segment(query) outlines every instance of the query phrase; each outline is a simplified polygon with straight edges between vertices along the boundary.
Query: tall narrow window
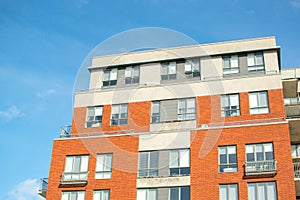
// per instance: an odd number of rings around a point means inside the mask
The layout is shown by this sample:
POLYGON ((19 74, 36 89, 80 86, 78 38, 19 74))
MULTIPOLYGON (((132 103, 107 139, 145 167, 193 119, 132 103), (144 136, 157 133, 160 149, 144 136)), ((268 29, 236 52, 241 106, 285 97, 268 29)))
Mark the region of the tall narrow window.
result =
POLYGON ((182 99, 178 100, 178 120, 188 120, 195 119, 196 112, 195 105, 195 98, 191 98, 189 99, 182 99))
POLYGON ((175 150, 171 150, 170 153, 169 165, 170 169, 170 175, 189 175, 190 173, 190 153, 189 149, 180 149, 175 150))
POLYGON ((258 183, 248 183, 248 200, 277 200, 276 182, 260 182, 258 183))
POLYGON ((157 198, 157 189, 138 189, 137 192, 137 200, 156 200, 157 198))
POLYGON ((93 200, 110 200, 110 191, 108 190, 96 190, 95 192, 94 190, 93 200))
POLYGON ((265 91, 261 91, 263 92, 255 92, 249 93, 249 98, 250 110, 250 114, 260 114, 269 113, 268 98, 268 93, 265 91))
POLYGON ((116 125, 120 125, 127 124, 128 118, 128 104, 122 104, 118 105, 113 105, 112 107, 111 124, 112 126, 116 125))
POLYGON ((200 60, 198 59, 189 59, 191 60, 186 60, 185 63, 185 75, 188 77, 199 77, 200 75, 200 60))
POLYGON ((112 154, 101 154, 97 155, 96 172, 95 179, 107 179, 111 178, 112 170, 112 154))
POLYGON ((220 198, 218 199, 223 200, 238 200, 238 185, 236 184, 223 184, 225 185, 220 185, 220 198))
POLYGON ((237 159, 236 150, 236 146, 221 146, 223 147, 219 147, 219 172, 236 172, 237 170, 237 159))
POLYGON ((140 67, 138 66, 129 66, 131 67, 126 67, 125 72, 125 84, 135 84, 139 83, 140 71, 140 67))
POLYGON ((169 80, 176 79, 176 70, 177 72, 176 62, 170 62, 166 63, 162 63, 161 80, 169 80))
POLYGON ((169 193, 169 199, 172 200, 190 200, 190 187, 173 187, 168 190, 170 190, 169 193))
POLYGON ((65 191, 61 193, 63 194, 62 195, 61 200, 84 200, 85 198, 85 191, 65 191))
POLYGON ((237 55, 234 55, 230 56, 224 56, 223 59, 223 74, 230 74, 239 73, 238 57, 237 55))
POLYGON ((87 155, 82 155, 80 156, 67 156, 66 159, 65 168, 62 179, 64 181, 81 180, 85 181, 87 180, 88 168, 88 162, 89 156, 87 155))
POLYGON ((159 101, 155 101, 153 102, 152 102, 151 117, 152 121, 151 119, 152 123, 156 123, 160 122, 160 103, 159 101))
POLYGON ((221 98, 221 112, 223 117, 228 116, 239 116, 240 114, 239 98, 239 94, 230 94, 226 95, 222 95, 221 98))
POLYGON ((248 67, 248 71, 255 71, 264 70, 264 63, 263 54, 262 52, 259 52, 255 53, 249 53, 247 57, 248 67))
POLYGON ((150 177, 157 176, 158 174, 158 152, 156 151, 153 151, 149 152, 140 152, 139 155, 138 175, 138 177, 150 177))
POLYGON ((108 69, 104 70, 103 77, 103 87, 114 86, 117 84, 117 80, 118 70, 117 68, 110 68, 112 69, 108 69))
POLYGON ((102 116, 103 108, 102 106, 99 106, 95 107, 88 107, 87 109, 86 126, 87 128, 92 127, 97 127, 101 126, 102 122, 102 116))

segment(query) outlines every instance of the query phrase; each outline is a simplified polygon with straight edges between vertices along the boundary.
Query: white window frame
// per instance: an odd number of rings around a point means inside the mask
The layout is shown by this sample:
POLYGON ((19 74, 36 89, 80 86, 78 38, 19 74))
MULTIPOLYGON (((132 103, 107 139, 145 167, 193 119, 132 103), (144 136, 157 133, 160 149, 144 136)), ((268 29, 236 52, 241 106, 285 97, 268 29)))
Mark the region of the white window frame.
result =
POLYGON ((175 150, 170 150, 169 157, 169 175, 172 176, 189 175, 190 173, 190 150, 188 149, 173 149, 175 150), (175 171, 179 170, 178 171, 178 172, 175 171))
POLYGON ((96 166, 95 179, 110 179, 112 175, 112 162, 113 154, 111 153, 107 153, 103 154, 97 154, 97 161, 96 166))
POLYGON ((61 200, 84 200, 85 198, 85 191, 63 191, 62 193, 61 200))
POLYGON ((158 176, 158 151, 148 151, 146 152, 139 152, 138 161, 138 177, 154 177, 158 176), (141 157, 142 159, 143 155, 146 155, 147 157, 146 166, 147 164, 146 168, 141 168, 141 164, 142 162, 141 157), (146 175, 141 175, 144 173, 146 173, 146 175), (151 165, 154 165, 152 168, 151 165), (154 159, 156 160, 153 160, 154 159))
POLYGON ((257 52, 253 53, 248 53, 247 58, 248 67, 248 71, 261 71, 265 69, 264 62, 264 57, 263 52, 257 52))
POLYGON ((118 73, 118 68, 108 68, 103 71, 103 77, 102 84, 103 82, 103 87, 108 87, 115 86, 117 85, 118 73))
POLYGON ((128 85, 133 84, 137 84, 139 83, 140 73, 140 66, 130 66, 125 68, 125 84, 128 85))
POLYGON ((110 200, 110 190, 95 190, 93 194, 93 200, 110 200))
POLYGON ((154 101, 152 102, 151 111, 151 122, 154 123, 159 123, 160 121, 160 101, 154 101))
POLYGON ((277 189, 276 182, 257 182, 255 183, 248 183, 248 200, 258 200, 262 199, 267 200, 277 200, 277 189), (263 187, 263 191, 261 190, 263 187), (258 188, 261 187, 261 189, 258 188))
POLYGON ((186 77, 200 77, 200 59, 189 59, 185 60, 185 73, 186 77))
POLYGON ((65 181, 78 180, 87 180, 88 170, 88 166, 89 156, 87 155, 75 155, 71 156, 66 156, 65 166, 64 173, 64 179, 65 181), (79 166, 79 170, 78 168, 79 166))
POLYGON ((228 146, 219 146, 218 149, 218 157, 219 171, 220 173, 229 172, 237 172, 238 167, 237 156, 236 146, 235 145, 232 145, 228 146), (223 162, 221 165, 221 155, 226 155, 226 157, 227 163, 223 164, 223 162), (229 157, 229 155, 235 155, 236 162, 235 163, 231 163, 229 157), (221 167, 222 166, 228 167, 226 168, 224 168, 222 172, 221 167), (224 151, 225 151, 225 154, 221 153, 224 151), (231 167, 234 166, 235 166, 236 164, 236 167, 231 167))
POLYGON ((274 150, 273 143, 259 143, 257 144, 247 144, 246 147, 246 162, 253 162, 263 161, 274 160, 274 150), (251 160, 249 161, 247 154, 249 153, 253 153, 254 155, 254 159, 253 161, 251 160), (257 155, 257 153, 262 153, 263 156, 263 160, 258 160, 257 155), (273 159, 267 159, 266 156, 267 158, 266 154, 272 152, 272 155, 273 159), (262 151, 259 151, 259 149, 262 149, 262 151))
POLYGON ((220 185, 219 186, 219 198, 220 196, 219 200, 237 200, 239 199, 238 190, 238 184, 222 184, 220 185))
POLYGON ((161 70, 161 80, 175 80, 177 75, 176 76, 177 72, 177 65, 176 61, 172 62, 168 62, 162 63, 161 70))
POLYGON ((196 102, 195 98, 189 98, 185 99, 179 99, 178 102, 178 120, 194 120, 196 117, 196 102))
POLYGON ((239 59, 238 55, 233 55, 229 56, 224 56, 223 59, 223 73, 224 75, 229 74, 234 74, 239 73, 239 59))
POLYGON ((156 200, 158 195, 157 190, 156 188, 152 188, 150 189, 137 189, 137 200, 156 200))
POLYGON ((93 107, 87 107, 86 122, 86 128, 94 127, 98 127, 102 125, 103 106, 97 106, 93 107))
POLYGON ((112 105, 111 117, 110 124, 111 126, 115 126, 127 124, 128 122, 128 104, 118 104, 116 105, 112 105), (125 111, 127 112, 124 112, 125 111))
POLYGON ((240 116, 240 101, 239 94, 224 94, 226 95, 221 95, 221 115, 222 117, 235 116, 240 116))
POLYGON ((268 96, 268 92, 266 91, 259 91, 257 92, 250 92, 249 95, 249 100, 250 114, 265 114, 269 113, 269 107, 268 96), (266 105, 265 105, 263 101, 265 101, 266 105), (265 96, 265 98, 262 97, 265 96))

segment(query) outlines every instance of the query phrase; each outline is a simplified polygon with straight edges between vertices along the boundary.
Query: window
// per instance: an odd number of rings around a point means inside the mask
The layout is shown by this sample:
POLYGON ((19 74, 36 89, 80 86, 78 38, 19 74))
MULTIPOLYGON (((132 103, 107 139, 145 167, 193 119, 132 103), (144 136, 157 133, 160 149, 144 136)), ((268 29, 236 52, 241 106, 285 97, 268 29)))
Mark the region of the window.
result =
POLYGON ((67 192, 62 192, 62 195, 61 200, 84 200, 85 198, 85 191, 69 191, 67 192))
POLYGON ((157 189, 138 189, 137 192, 137 200, 156 200, 157 198, 157 189))
POLYGON ((87 128, 92 127, 97 127, 101 126, 102 122, 102 116, 103 108, 102 106, 99 106, 95 107, 89 107, 87 108, 86 125, 87 128))
POLYGON ((277 200, 276 182, 261 182, 259 183, 248 183, 248 200, 277 200))
POLYGON ((266 91, 262 92, 255 92, 249 93, 249 98, 250 110, 250 114, 260 114, 269 113, 268 100, 268 95, 266 91))
POLYGON ((185 63, 185 75, 188 77, 199 77, 200 75, 200 60, 198 59, 193 59, 191 60, 186 60, 185 63))
POLYGON ((291 145, 291 149, 292 157, 300 157, 300 144, 294 144, 296 145, 291 145))
POLYGON ((95 179, 107 179, 111 178, 112 170, 112 154, 101 154, 97 155, 96 172, 95 179))
POLYGON ((249 53, 247 57, 248 69, 248 71, 253 71, 264 70, 264 63, 263 54, 262 52, 259 52, 255 53, 249 53))
POLYGON ((190 98, 192 99, 182 99, 178 100, 178 120, 188 120, 195 119, 195 115, 196 111, 195 106, 195 98, 190 98))
POLYGON ((120 125, 127 124, 128 116, 128 105, 126 104, 121 104, 119 105, 113 105, 112 107, 111 124, 112 126, 116 125, 120 125))
POLYGON ((238 57, 237 55, 234 55, 230 56, 224 56, 223 59, 223 73, 224 75, 227 74, 239 73, 239 68, 238 57))
POLYGON ((129 66, 131 67, 126 67, 125 72, 125 84, 135 84, 139 83, 139 81, 140 67, 138 66, 129 66))
POLYGON ((162 63, 162 69, 161 76, 161 80, 167 80, 176 79, 176 62, 170 62, 166 63, 162 63))
POLYGON ((225 185, 220 185, 220 200, 238 200, 238 185, 236 184, 223 184, 225 185))
POLYGON ((273 149, 273 144, 271 143, 264 143, 260 144, 246 145, 246 152, 247 162, 253 162, 269 160, 274 160, 273 149))
POLYGON ((152 102, 151 118, 152 123, 155 123, 160 122, 160 102, 158 101, 154 101, 156 102, 152 102))
POLYGON ((239 116, 240 114, 239 98, 239 94, 231 94, 227 95, 222 95, 221 98, 221 114, 223 117, 228 116, 239 116))
POLYGON ((182 149, 178 150, 171 150, 170 153, 169 165, 170 169, 170 175, 189 175, 190 173, 190 154, 189 149, 182 149))
POLYGON ((169 200, 190 200, 190 187, 173 187, 175 188, 170 188, 169 195, 169 200))
POLYGON ((88 162, 89 156, 87 155, 83 155, 79 156, 67 156, 66 159, 65 168, 63 176, 63 181, 82 180, 87 180, 88 168, 88 162))
POLYGON ((114 86, 117 84, 117 79, 118 69, 116 68, 110 68, 112 69, 108 69, 104 70, 103 79, 103 87, 114 86))
POLYGON ((219 172, 236 172, 237 170, 237 159, 236 150, 236 146, 221 146, 223 147, 219 147, 218 152, 219 150, 219 172))
POLYGON ((158 152, 156 151, 152 151, 150 152, 140 152, 139 155, 138 173, 138 177, 147 177, 158 176, 158 152))
POLYGON ((110 191, 108 190, 96 190, 98 191, 94 191, 94 193, 93 200, 109 200, 110 198, 110 191))

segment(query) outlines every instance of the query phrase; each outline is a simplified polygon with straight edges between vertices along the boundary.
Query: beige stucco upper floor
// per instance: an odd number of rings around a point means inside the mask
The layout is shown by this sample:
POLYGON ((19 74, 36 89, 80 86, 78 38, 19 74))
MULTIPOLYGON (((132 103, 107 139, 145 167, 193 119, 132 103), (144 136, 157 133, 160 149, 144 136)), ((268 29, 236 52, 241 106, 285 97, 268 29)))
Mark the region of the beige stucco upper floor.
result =
POLYGON ((201 57, 219 55, 232 53, 239 52, 245 52, 261 50, 276 49, 280 48, 276 44, 276 40, 274 36, 269 37, 257 38, 250 39, 222 42, 206 44, 202 44, 196 45, 179 47, 162 49, 121 54, 110 55, 104 56, 94 57, 92 61, 92 65, 90 69, 96 68, 103 67, 143 63, 155 62, 165 60, 170 60, 175 59, 197 57, 201 57))

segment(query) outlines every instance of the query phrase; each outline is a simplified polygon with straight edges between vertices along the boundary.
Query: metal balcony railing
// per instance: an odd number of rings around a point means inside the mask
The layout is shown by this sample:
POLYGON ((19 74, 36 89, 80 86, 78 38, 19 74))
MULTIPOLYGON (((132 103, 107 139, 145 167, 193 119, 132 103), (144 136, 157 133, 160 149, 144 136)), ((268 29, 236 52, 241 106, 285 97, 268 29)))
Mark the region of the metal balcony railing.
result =
POLYGON ((39 189, 38 194, 45 198, 46 198, 46 194, 48 185, 48 178, 41 178, 40 181, 39 189))
POLYGON ((266 175, 275 174, 277 173, 276 164, 276 160, 267 160, 265 161, 246 162, 245 165, 245 174, 246 176, 259 175, 266 175))
POLYGON ((60 131, 60 136, 61 138, 65 138, 70 137, 71 129, 71 125, 67 125, 65 126, 61 126, 60 131))
POLYGON ((88 173, 89 172, 64 172, 61 177, 61 184, 85 184, 87 183, 88 173))
POLYGON ((294 178, 298 178, 296 179, 300 178, 300 162, 295 162, 297 163, 293 163, 294 169, 294 178))

